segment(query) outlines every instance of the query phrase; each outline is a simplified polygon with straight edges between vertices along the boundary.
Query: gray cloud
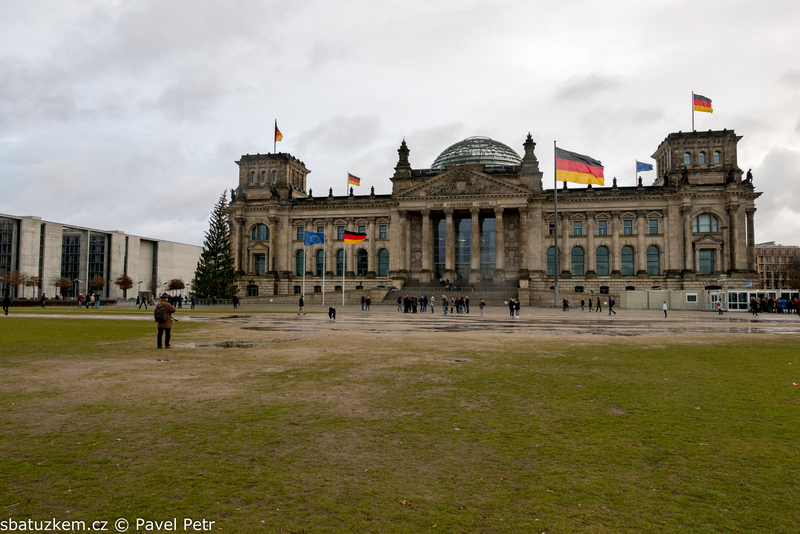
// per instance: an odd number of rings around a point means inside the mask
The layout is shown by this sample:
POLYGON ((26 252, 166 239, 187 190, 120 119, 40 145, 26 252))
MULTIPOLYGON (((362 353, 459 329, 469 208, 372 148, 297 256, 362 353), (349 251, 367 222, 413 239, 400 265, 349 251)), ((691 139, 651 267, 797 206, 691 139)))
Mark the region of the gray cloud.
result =
POLYGON ((555 95, 556 100, 567 101, 575 101, 582 102, 591 99, 600 93, 609 91, 613 91, 621 87, 621 77, 618 75, 603 75, 595 73, 586 75, 571 77, 560 85, 557 89, 555 95))

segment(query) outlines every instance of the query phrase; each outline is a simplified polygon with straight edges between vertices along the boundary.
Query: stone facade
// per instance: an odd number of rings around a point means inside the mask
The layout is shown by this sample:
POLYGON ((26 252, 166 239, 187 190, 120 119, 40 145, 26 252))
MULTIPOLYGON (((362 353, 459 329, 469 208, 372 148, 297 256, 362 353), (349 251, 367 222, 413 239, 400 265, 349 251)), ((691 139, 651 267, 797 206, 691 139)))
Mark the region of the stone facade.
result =
POLYGON ((465 285, 516 287, 524 303, 552 289, 555 274, 554 233, 558 228, 560 288, 564 291, 578 290, 617 293, 627 289, 701 289, 714 286, 723 274, 729 285, 757 281, 753 275, 755 192, 750 174, 745 178, 737 162, 737 144, 741 138, 730 130, 670 134, 655 150, 656 180, 648 186, 618 187, 615 179, 604 187, 558 188, 558 222, 554 213, 554 190, 545 189, 530 134, 523 144, 524 155, 516 165, 470 163, 438 169, 412 169, 405 140, 400 146, 390 195, 354 195, 352 187, 346 196, 315 196, 305 188, 309 169, 289 154, 246 155, 239 162, 239 185, 232 193, 230 219, 241 296, 298 294, 304 273, 308 292, 320 290, 325 276, 325 292, 341 288, 343 273, 348 290, 397 287, 448 280, 465 285), (303 231, 324 232, 325 244, 303 247, 303 231), (367 239, 356 245, 346 245, 339 235, 343 231, 367 233, 367 239), (344 252, 347 258, 346 274, 336 262, 344 252))

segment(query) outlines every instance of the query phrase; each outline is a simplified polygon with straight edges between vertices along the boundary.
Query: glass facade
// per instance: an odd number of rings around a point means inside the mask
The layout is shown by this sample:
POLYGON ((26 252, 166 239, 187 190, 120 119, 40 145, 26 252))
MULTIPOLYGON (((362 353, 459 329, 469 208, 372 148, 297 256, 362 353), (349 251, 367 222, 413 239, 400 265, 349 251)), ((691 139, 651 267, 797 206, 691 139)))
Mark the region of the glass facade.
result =
POLYGON ((14 220, 0 219, 0 275, 4 274, 12 269, 14 226, 14 220))
MULTIPOLYGON (((80 235, 63 235, 62 239, 61 276, 69 279, 73 281, 79 278, 80 256, 80 235)), ((71 296, 77 296, 77 289, 74 285, 73 287, 61 293, 71 296)))
MULTIPOLYGON (((88 276, 90 281, 97 276, 105 277, 105 263, 106 235, 100 235, 90 234, 89 241, 89 271, 88 276)), ((101 288, 94 288, 95 290, 99 290, 101 288)))
POLYGON ((456 279, 468 278, 471 265, 471 218, 454 218, 455 239, 456 279))
POLYGON ((433 242, 434 264, 434 274, 437 280, 443 278, 446 264, 446 249, 445 245, 446 241, 446 218, 434 218, 432 222, 434 234, 433 242))
POLYGON ((610 264, 609 261, 609 249, 604 246, 599 246, 596 251, 596 274, 600 276, 605 276, 609 275, 610 264))
POLYGON ((621 251, 621 274, 624 276, 631 276, 635 274, 635 256, 634 249, 629 246, 624 246, 621 251))
POLYGON ((480 220, 481 238, 481 272, 484 279, 492 279, 494 275, 494 271, 496 266, 496 222, 494 217, 485 217, 480 220))
POLYGON ((378 253, 378 276, 387 276, 389 272, 389 251, 386 249, 381 249, 378 253))
POLYGON ((368 272, 368 252, 364 249, 360 249, 357 251, 356 264, 356 274, 359 276, 366 276, 368 272))

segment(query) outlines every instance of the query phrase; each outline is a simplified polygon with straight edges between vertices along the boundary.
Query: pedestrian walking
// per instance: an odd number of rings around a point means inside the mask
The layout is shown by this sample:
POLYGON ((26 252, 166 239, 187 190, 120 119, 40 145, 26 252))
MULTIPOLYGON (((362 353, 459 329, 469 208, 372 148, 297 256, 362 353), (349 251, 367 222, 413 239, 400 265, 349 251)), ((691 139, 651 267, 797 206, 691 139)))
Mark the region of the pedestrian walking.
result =
POLYGON ((331 306, 329 309, 328 316, 329 314, 329 321, 335 321, 336 317, 336 311, 335 307, 331 306))
POLYGON ((158 350, 162 348, 162 335, 163 337, 163 348, 170 349, 170 345, 171 329, 173 322, 172 314, 176 312, 176 308, 169 303, 167 294, 163 293, 159 302, 154 311, 154 315, 158 324, 157 345, 158 350))
POLYGON ((304 306, 304 297, 302 294, 301 297, 299 299, 299 310, 297 314, 297 315, 301 315, 301 314, 305 315, 304 306))
POLYGON ((4 310, 4 315, 8 315, 10 306, 11 306, 11 300, 8 288, 5 293, 5 295, 2 302, 3 312, 4 310))
POLYGON ((667 313, 668 309, 666 301, 663 301, 663 303, 662 308, 664 313, 664 317, 667 318, 667 313))
POLYGON ((601 302, 600 297, 597 297, 596 308, 596 312, 602 312, 601 302))
POLYGON ((46 295, 43 293, 41 297, 40 302, 42 308, 45 308, 46 299, 46 295))
POLYGON ((608 303, 609 309, 609 315, 613 314, 612 313, 616 315, 616 313, 613 309, 614 303, 615 305, 615 301, 613 298, 609 297, 608 303))

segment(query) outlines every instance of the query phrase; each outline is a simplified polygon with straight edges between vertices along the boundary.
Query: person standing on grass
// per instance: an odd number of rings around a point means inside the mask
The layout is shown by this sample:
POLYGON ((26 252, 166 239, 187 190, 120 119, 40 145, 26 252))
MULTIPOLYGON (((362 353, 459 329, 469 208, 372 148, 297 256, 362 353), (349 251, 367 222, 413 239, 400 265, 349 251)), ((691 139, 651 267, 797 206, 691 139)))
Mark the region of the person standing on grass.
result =
POLYGON ((663 303, 662 308, 664 313, 664 317, 667 318, 667 313, 668 309, 666 301, 663 301, 663 303))
POLYGON ((9 292, 9 290, 6 290, 2 303, 3 310, 5 315, 8 315, 10 306, 11 306, 11 300, 9 292))
MULTIPOLYGON (((176 308, 168 303, 168 294, 162 293, 160 301, 156 307, 164 309, 164 320, 158 322, 157 346, 158 350, 162 348, 162 337, 164 337, 164 341, 163 348, 170 349, 171 328, 173 323, 172 314, 176 312, 176 308)), ((155 311, 154 314, 159 312, 155 311)))

